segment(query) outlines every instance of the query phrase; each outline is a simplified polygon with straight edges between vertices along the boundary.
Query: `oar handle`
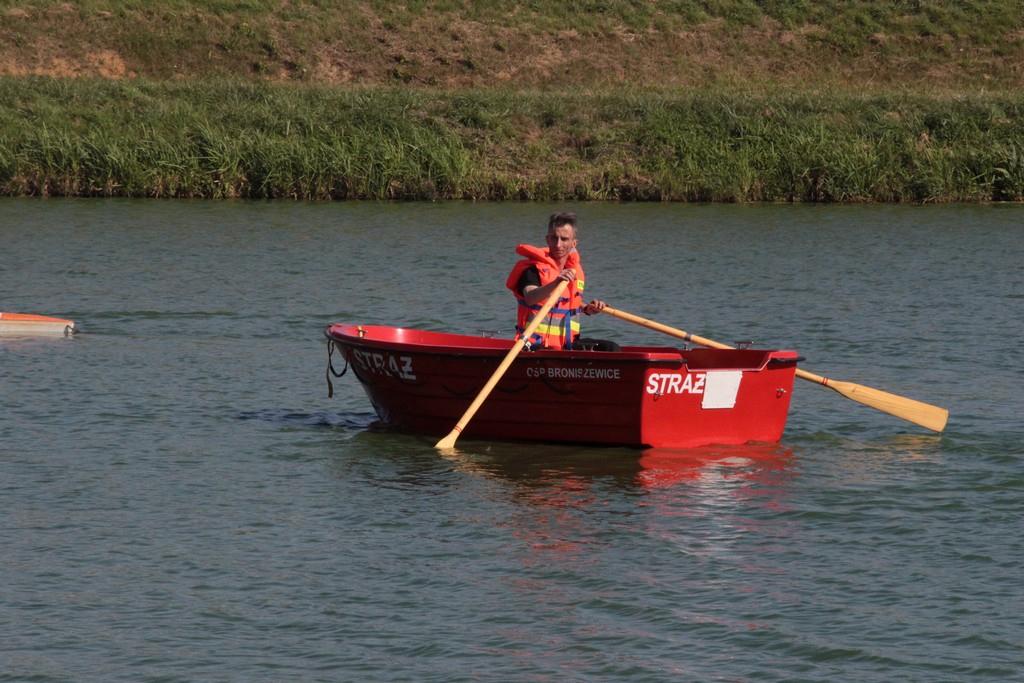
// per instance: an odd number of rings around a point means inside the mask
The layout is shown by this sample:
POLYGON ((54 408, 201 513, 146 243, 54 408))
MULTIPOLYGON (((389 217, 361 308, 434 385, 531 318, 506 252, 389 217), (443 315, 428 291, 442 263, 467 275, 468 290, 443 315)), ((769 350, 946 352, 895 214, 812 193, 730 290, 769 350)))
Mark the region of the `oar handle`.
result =
POLYGON ((542 307, 535 315, 519 338, 450 433, 436 444, 434 448, 443 449, 452 448, 458 437, 483 403, 535 331, 543 321, 568 285, 568 281, 562 280, 551 293, 542 307))

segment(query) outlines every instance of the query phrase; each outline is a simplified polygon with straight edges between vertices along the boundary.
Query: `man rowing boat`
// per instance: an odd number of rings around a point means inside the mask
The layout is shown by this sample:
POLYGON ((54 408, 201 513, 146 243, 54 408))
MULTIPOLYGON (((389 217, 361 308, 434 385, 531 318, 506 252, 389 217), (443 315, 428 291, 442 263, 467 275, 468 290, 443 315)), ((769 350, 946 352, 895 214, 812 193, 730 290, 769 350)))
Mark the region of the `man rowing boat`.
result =
POLYGON ((585 278, 576 247, 578 243, 577 216, 572 212, 561 212, 550 215, 546 239, 547 249, 520 243, 515 251, 524 258, 515 265, 505 284, 515 295, 518 305, 516 328, 518 336, 522 333, 561 281, 569 282, 569 286, 526 344, 530 348, 544 348, 610 351, 619 351, 618 343, 605 340, 580 338, 580 312, 590 316, 606 307, 605 301, 595 299, 583 306, 581 293, 585 287, 585 278))

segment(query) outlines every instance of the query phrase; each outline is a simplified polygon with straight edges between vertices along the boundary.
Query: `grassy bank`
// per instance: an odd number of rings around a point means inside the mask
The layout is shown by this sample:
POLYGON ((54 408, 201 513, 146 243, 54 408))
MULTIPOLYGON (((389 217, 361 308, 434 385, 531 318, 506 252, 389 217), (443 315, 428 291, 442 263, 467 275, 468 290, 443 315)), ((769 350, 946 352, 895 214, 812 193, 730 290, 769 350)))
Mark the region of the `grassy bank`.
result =
POLYGON ((404 88, 344 88, 281 83, 222 83, 0 78, 0 193, 8 195, 336 199, 622 199, 680 201, 950 202, 955 201, 1020 201, 1024 196, 1024 94, 959 97, 801 90, 758 94, 734 92, 723 88, 666 92, 640 89, 603 94, 479 90, 443 92, 404 88))
POLYGON ((399 4, 377 0, 170 0, 160 3, 137 0, 0 0, 0 193, 10 195, 301 198, 623 199, 693 201, 951 202, 1021 200, 1024 193, 1024 17, 1017 0, 966 0, 952 4, 911 0, 595 0, 512 2, 453 0, 411 0, 399 4))

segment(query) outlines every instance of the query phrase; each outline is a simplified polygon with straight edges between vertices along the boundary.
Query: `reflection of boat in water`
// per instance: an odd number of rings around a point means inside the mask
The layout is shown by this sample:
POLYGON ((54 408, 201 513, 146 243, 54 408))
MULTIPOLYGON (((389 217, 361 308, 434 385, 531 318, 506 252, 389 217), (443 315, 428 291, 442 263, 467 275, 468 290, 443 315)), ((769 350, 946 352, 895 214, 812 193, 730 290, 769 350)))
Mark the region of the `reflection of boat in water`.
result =
POLYGON ((69 336, 77 332, 74 321, 65 319, 31 314, 0 312, 0 335, 11 336, 69 336))
POLYGON ((745 475, 752 471, 783 470, 793 458, 792 450, 777 444, 758 443, 730 446, 709 446, 692 449, 646 449, 639 459, 640 471, 637 478, 644 487, 661 487, 700 479, 713 469, 720 471, 732 470, 745 475))
MULTIPOLYGON (((625 346, 620 352, 541 350, 519 353, 464 432, 466 438, 503 439, 679 448, 707 445, 779 441, 786 423, 798 357, 794 351, 743 349, 681 349, 669 347, 625 346)), ((381 421, 414 433, 442 435, 449 431, 513 347, 515 341, 390 327, 335 324, 325 330, 331 352, 337 348, 363 387, 381 421)))
POLYGON ((492 478, 514 486, 523 495, 532 498, 527 492, 537 492, 537 499, 552 503, 563 498, 580 496, 595 484, 633 491, 651 491, 680 485, 728 480, 771 483, 777 477, 785 477, 794 459, 793 450, 780 444, 754 444, 702 447, 690 449, 648 449, 639 453, 627 448, 519 443, 494 443, 477 450, 471 446, 439 450, 437 454, 460 472, 492 478))

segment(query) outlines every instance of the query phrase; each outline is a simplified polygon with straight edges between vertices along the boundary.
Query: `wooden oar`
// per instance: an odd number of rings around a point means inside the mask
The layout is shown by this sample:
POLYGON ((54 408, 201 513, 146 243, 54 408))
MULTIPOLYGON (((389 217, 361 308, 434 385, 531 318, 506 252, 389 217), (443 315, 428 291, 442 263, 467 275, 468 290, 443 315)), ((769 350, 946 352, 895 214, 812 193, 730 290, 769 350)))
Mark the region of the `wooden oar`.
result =
MULTIPOLYGON (((832 389, 845 397, 940 433, 944 428, 948 418, 948 411, 942 408, 875 389, 850 382, 832 380, 800 369, 796 369, 796 376, 800 378, 832 389)), ((734 348, 727 345, 707 339, 621 311, 606 306, 602 312, 647 328, 667 334, 701 346, 723 349, 734 348)))
POLYGON ((458 437, 517 356, 520 351, 554 305, 569 283, 563 280, 556 287, 538 313, 534 317, 480 392, 449 434, 434 445, 438 449, 449 449, 453 447, 458 437))

